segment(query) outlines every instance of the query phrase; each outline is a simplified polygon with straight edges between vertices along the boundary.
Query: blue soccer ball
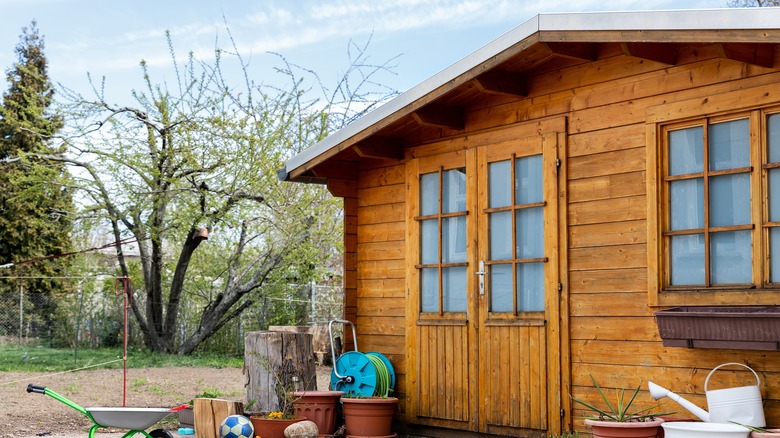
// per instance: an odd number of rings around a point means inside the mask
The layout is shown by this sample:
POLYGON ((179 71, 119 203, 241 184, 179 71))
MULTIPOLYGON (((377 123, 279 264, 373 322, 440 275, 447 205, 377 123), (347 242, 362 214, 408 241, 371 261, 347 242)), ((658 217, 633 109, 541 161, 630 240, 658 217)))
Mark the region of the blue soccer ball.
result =
POLYGON ((254 429, 252 424, 248 418, 242 415, 230 415, 224 419, 220 425, 219 432, 221 438, 254 438, 254 429))

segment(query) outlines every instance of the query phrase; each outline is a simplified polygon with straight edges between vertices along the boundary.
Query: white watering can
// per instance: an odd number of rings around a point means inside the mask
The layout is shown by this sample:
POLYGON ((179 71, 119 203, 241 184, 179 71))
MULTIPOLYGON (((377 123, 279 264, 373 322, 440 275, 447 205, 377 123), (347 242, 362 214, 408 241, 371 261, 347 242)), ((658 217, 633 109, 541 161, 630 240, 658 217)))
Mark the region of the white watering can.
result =
POLYGON ((668 397, 682 406, 704 422, 721 423, 737 423, 757 427, 765 427, 766 425, 763 408, 763 404, 759 388, 760 380, 756 372, 746 365, 738 363, 726 363, 716 367, 709 373, 705 382, 705 390, 709 412, 702 409, 679 395, 649 381, 648 386, 651 396, 656 400, 664 397, 668 397), (709 391, 707 389, 708 382, 712 374, 718 369, 728 365, 737 365, 745 367, 753 373, 758 383, 752 386, 735 387, 709 391))

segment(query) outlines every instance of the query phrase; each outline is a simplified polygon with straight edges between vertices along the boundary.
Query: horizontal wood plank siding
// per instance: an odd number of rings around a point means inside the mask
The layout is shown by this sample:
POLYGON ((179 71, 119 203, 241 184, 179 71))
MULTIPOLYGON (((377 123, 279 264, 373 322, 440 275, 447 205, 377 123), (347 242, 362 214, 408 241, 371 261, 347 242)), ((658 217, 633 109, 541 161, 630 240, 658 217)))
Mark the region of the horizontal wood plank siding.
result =
MULTIPOLYGON (((660 340, 647 295, 647 173, 656 169, 645 169, 647 108, 660 106, 667 102, 700 98, 705 102, 708 97, 737 90, 779 83, 780 74, 731 61, 711 59, 692 64, 649 71, 641 67, 634 75, 616 75, 611 82, 585 85, 575 90, 569 104, 568 191, 569 289, 572 383, 571 394, 594 402, 601 397, 592 387, 590 374, 605 388, 634 388, 641 383, 642 391, 636 402, 640 407, 654 404, 647 391, 646 382, 650 380, 681 394, 698 405, 706 407, 703 384, 708 372, 717 365, 727 362, 743 362, 760 371, 767 418, 773 424, 780 422, 780 364, 772 353, 732 350, 694 350, 664 347, 660 340)), ((515 113, 535 114, 563 107, 560 102, 543 103, 544 109, 515 109, 515 113)), ((588 413, 572 405, 577 430, 587 430, 578 417, 588 413)), ((673 403, 664 406, 684 417, 688 412, 673 403)))
POLYGON ((361 352, 373 351, 382 353, 392 362, 396 376, 395 395, 399 397, 401 413, 405 411, 406 375, 405 328, 405 202, 404 165, 380 165, 362 169, 358 178, 355 234, 357 251, 354 263, 356 268, 355 280, 356 284, 355 295, 356 311, 352 320, 356 324, 358 347, 361 352))

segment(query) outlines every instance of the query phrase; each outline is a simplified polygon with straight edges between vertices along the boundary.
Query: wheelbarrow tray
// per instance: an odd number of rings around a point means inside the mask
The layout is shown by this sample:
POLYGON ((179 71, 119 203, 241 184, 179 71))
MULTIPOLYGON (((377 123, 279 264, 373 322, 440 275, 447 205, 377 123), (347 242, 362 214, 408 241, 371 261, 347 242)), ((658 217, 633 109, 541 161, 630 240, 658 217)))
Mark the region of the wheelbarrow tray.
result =
POLYGON ((150 427, 169 415, 176 413, 168 408, 143 408, 121 407, 88 407, 86 409, 98 425, 102 426, 133 430, 144 430, 150 427))

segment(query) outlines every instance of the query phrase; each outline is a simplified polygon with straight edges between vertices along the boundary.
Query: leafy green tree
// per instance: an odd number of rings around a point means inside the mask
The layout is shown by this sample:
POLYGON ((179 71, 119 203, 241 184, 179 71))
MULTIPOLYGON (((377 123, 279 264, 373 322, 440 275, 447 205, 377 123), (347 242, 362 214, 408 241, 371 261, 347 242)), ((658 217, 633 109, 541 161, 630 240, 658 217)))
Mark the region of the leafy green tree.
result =
MULTIPOLYGON (((63 126, 63 118, 53 110, 54 89, 48 76, 43 37, 42 38, 34 20, 29 28, 24 28, 15 51, 18 61, 5 73, 8 84, 0 109, 0 202, 0 266, 61 254, 70 250, 71 213, 73 208, 68 175, 63 164, 37 160, 35 154, 54 154, 62 151, 52 146, 52 138, 63 126)), ((62 276, 66 269, 66 260, 47 260, 0 271, 6 276, 29 277, 25 281, 26 294, 35 305, 31 310, 38 315, 42 326, 46 326, 55 305, 51 294, 61 288, 61 281, 53 277, 62 276)), ((9 289, 21 283, 6 281, 0 286, 8 295, 9 289)))
POLYGON ((154 351, 187 354, 259 300, 284 284, 306 282, 320 275, 329 258, 339 253, 341 206, 322 186, 281 183, 275 174, 286 158, 321 139, 330 131, 370 110, 391 92, 375 84, 372 78, 391 66, 366 64, 365 47, 350 46, 356 56, 340 81, 331 89, 322 85, 313 74, 279 58, 282 66, 277 71, 288 81, 286 86, 263 87, 250 80, 241 56, 235 56, 246 83, 235 88, 224 80, 223 51, 217 50, 214 62, 200 62, 191 53, 183 63, 178 62, 169 36, 168 42, 175 69, 171 88, 163 81, 155 82, 145 63, 141 63, 147 89, 133 92, 134 101, 129 105, 108 103, 96 87, 95 99, 71 94, 68 112, 78 130, 68 134, 67 153, 43 155, 39 157, 73 166, 86 208, 96 226, 108 224, 116 242, 129 236, 137 240, 137 258, 127 253, 122 245, 116 246, 121 275, 130 276, 136 262, 142 275, 133 278, 132 309, 148 347, 154 351), (197 325, 183 333, 178 317, 195 312, 197 325))

